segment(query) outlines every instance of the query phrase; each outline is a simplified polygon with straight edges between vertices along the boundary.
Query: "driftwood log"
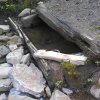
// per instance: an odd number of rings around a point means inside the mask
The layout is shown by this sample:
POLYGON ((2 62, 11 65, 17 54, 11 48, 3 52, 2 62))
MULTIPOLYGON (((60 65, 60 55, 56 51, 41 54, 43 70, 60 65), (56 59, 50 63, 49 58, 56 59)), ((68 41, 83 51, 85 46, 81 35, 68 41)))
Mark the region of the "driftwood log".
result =
POLYGON ((67 40, 73 41, 75 43, 88 55, 95 57, 100 57, 100 39, 99 35, 100 31, 99 28, 100 24, 100 20, 99 13, 100 7, 97 7, 98 3, 98 1, 80 0, 82 1, 76 0, 51 0, 45 3, 42 2, 38 3, 38 5, 36 9, 39 17, 52 28, 59 33, 67 40))
POLYGON ((19 25, 10 18, 9 19, 10 25, 13 29, 14 30, 17 32, 24 42, 28 48, 32 56, 35 60, 36 61, 39 68, 42 72, 47 81, 48 84, 51 89, 55 87, 55 83, 60 80, 62 82, 61 87, 63 85, 64 79, 63 75, 63 71, 59 63, 57 62, 51 61, 47 61, 43 59, 37 59, 34 55, 35 52, 37 52, 37 49, 29 39, 27 36, 22 30, 19 25))
POLYGON ((40 50, 38 50, 35 54, 34 52, 34 56, 38 58, 42 58, 56 61, 60 62, 64 61, 65 62, 69 62, 76 65, 84 65, 87 58, 88 57, 82 56, 84 55, 80 56, 70 54, 66 54, 52 51, 40 50))

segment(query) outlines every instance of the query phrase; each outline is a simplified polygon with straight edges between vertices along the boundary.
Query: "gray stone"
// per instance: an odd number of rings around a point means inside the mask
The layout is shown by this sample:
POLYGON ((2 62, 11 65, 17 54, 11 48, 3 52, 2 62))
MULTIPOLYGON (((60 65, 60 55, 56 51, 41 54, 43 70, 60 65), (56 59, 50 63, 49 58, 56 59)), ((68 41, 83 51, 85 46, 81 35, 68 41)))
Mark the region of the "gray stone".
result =
POLYGON ((7 58, 3 57, 1 58, 0 59, 0 64, 5 63, 6 63, 6 59, 7 58))
POLYGON ((21 47, 17 49, 12 52, 9 53, 6 57, 7 63, 14 64, 12 65, 19 63, 20 63, 21 60, 23 55, 24 51, 22 47, 21 47))
POLYGON ((23 44, 21 38, 18 36, 14 35, 14 37, 13 35, 7 43, 8 45, 15 44, 19 46, 23 44))
POLYGON ((21 60, 20 63, 29 65, 30 61, 30 54, 29 53, 25 55, 24 55, 21 60))
POLYGON ((13 89, 15 88, 11 89, 8 97, 8 100, 37 100, 39 99, 35 99, 24 94, 23 94, 15 89, 13 89))
POLYGON ((2 36, 4 35, 0 36, 0 41, 6 42, 10 40, 12 38, 8 36, 2 36))
POLYGON ((3 33, 3 29, 0 28, 0 35, 4 34, 3 33))
POLYGON ((21 22, 23 27, 27 28, 31 27, 32 24, 34 19, 36 18, 36 13, 35 15, 31 15, 21 18, 21 22))
POLYGON ((47 86, 45 89, 46 93, 48 97, 51 97, 51 91, 49 87, 47 86))
POLYGON ((23 27, 28 28, 32 26, 37 26, 41 24, 42 22, 40 18, 38 17, 36 13, 33 14, 25 17, 23 17, 21 18, 21 22, 23 27))
POLYGON ((4 30, 2 31, 5 32, 9 32, 10 30, 10 26, 8 25, 0 25, 0 29, 4 30))
POLYGON ((62 90, 65 94, 70 95, 74 92, 73 91, 67 88, 62 88, 62 90))
POLYGON ((7 97, 4 93, 0 95, 0 100, 7 100, 7 97))
POLYGON ((10 37, 14 35, 14 32, 10 32, 5 34, 7 35, 5 36, 9 36, 10 37))
POLYGON ((69 96, 65 95, 65 94, 58 90, 54 90, 53 94, 52 92, 52 98, 51 96, 50 100, 71 100, 69 96))
POLYGON ((10 50, 13 51, 19 47, 15 44, 11 44, 9 45, 8 45, 10 50))
POLYGON ((0 79, 0 92, 9 91, 11 89, 12 85, 12 84, 10 79, 0 79))
POLYGON ((95 98, 100 99, 100 78, 97 83, 91 87, 90 92, 95 98))
POLYGON ((25 65, 26 66, 20 67, 21 66, 18 67, 14 66, 10 76, 14 87, 15 88, 20 91, 28 93, 35 96, 36 97, 40 97, 44 91, 45 86, 44 79, 42 73, 37 67, 33 66, 32 68, 25 65))
POLYGON ((11 70, 12 68, 10 64, 4 63, 5 64, 0 64, 0 79, 4 78, 8 78, 11 70))
POLYGON ((10 54, 10 49, 6 46, 2 45, 0 47, 0 57, 6 56, 9 52, 10 54))
POLYGON ((6 2, 8 0, 0 0, 0 2, 6 2))
POLYGON ((20 17, 24 17, 34 14, 36 14, 36 10, 34 9, 26 8, 17 16, 20 17))
POLYGON ((0 63, 0 67, 11 67, 13 66, 7 63, 2 63, 1 65, 0 63))

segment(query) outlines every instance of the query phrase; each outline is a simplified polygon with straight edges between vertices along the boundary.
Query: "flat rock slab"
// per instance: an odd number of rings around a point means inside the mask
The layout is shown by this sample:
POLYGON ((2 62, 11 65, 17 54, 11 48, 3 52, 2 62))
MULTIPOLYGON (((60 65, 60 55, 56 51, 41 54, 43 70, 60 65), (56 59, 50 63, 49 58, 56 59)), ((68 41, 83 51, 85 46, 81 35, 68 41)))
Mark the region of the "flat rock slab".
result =
POLYGON ((27 65, 23 65, 23 68, 21 64, 19 64, 15 66, 14 67, 12 71, 10 77, 11 75, 11 78, 13 85, 17 90, 28 93, 37 97, 40 97, 44 91, 45 85, 44 79, 42 73, 39 69, 34 66, 32 67, 28 67, 27 65))
POLYGON ((99 29, 100 23, 100 12, 99 14, 100 8, 100 0, 50 0, 45 3, 40 2, 37 8, 37 11, 40 18, 51 27, 58 32, 68 40, 69 39, 76 43, 77 44, 84 50, 84 49, 89 51, 91 53, 89 54, 100 55, 100 37, 99 32, 100 34, 100 27, 99 29), (85 46, 85 47, 82 46, 86 45, 85 46))

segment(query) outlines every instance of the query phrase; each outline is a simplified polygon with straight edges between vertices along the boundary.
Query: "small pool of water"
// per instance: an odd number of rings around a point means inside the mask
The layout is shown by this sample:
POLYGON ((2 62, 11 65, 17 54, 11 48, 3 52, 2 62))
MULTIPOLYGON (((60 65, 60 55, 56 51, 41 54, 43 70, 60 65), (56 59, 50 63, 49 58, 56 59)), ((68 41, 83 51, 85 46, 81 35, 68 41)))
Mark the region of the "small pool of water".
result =
POLYGON ((72 53, 76 53, 81 52, 80 48, 78 46, 71 42, 67 41, 60 35, 52 29, 45 24, 40 25, 42 26, 38 26, 33 28, 27 29, 23 28, 24 31, 29 38, 32 42, 37 48, 37 49, 41 49, 52 50, 56 49, 63 53, 68 53, 68 54, 72 53))

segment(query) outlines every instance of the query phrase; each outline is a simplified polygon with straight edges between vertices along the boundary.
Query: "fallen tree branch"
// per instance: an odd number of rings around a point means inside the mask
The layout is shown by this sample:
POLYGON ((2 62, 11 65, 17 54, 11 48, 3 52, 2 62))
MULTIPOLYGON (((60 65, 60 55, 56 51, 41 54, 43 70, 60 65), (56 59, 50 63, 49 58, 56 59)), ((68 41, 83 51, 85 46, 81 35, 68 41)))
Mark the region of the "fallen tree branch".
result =
POLYGON ((69 62, 76 65, 84 65, 87 58, 88 57, 83 56, 79 56, 70 54, 65 54, 52 51, 40 50, 38 50, 38 51, 34 53, 34 56, 38 58, 42 58, 56 61, 61 62, 61 61, 68 62, 69 62))

